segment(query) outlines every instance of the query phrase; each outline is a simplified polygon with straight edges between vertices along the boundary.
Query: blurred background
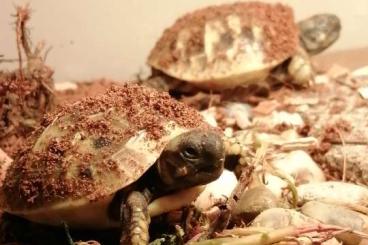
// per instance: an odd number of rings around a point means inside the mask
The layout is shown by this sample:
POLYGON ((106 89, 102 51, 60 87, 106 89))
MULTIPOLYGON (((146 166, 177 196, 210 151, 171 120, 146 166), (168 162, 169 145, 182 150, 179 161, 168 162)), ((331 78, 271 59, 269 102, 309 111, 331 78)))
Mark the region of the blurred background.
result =
MULTIPOLYGON (((15 5, 30 3, 32 14, 29 24, 31 28, 31 39, 35 43, 43 39, 51 49, 45 62, 55 70, 55 81, 89 80, 104 77, 119 80, 133 80, 138 72, 147 71, 146 59, 151 49, 165 28, 170 26, 180 15, 197 8, 213 4, 229 3, 234 1, 218 0, 162 0, 158 1, 144 0, 123 1, 119 0, 62 0, 34 0, 30 1, 16 0, 0 0, 0 53, 7 58, 17 58, 14 25, 15 19, 10 16, 15 13, 15 5)), ((339 41, 319 58, 321 62, 327 63, 331 61, 354 68, 363 64, 368 64, 368 32, 366 28, 368 21, 368 0, 322 0, 311 0, 305 1, 285 0, 280 2, 288 4, 294 8, 296 21, 316 13, 327 12, 335 13, 341 18, 343 28, 339 41)), ((10 67, 18 63, 5 65, 10 67)))

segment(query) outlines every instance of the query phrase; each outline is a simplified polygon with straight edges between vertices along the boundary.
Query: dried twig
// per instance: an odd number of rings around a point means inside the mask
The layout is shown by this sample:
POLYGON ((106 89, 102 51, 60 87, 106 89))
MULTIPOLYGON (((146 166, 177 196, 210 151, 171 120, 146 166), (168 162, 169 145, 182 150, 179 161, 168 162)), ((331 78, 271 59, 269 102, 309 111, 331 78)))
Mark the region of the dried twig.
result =
POLYGON ((230 196, 228 200, 230 208, 233 209, 235 206, 237 200, 238 200, 242 193, 248 186, 251 182, 252 180, 252 176, 251 178, 254 168, 254 166, 249 166, 244 168, 240 176, 238 185, 235 188, 230 196))
POLYGON ((335 129, 335 130, 339 137, 341 141, 342 145, 343 164, 342 179, 343 182, 347 181, 346 180, 347 161, 347 158, 345 148, 346 147, 344 139, 340 131, 336 126, 335 129))
POLYGON ((292 177, 288 174, 279 170, 274 169, 274 168, 271 167, 267 169, 267 173, 268 172, 273 175, 278 177, 284 181, 287 182, 287 189, 288 187, 292 194, 292 204, 295 209, 297 206, 298 198, 298 194, 297 189, 295 185, 292 177))
POLYGON ((52 71, 49 67, 45 65, 42 52, 44 45, 42 42, 37 45, 33 51, 27 29, 27 23, 30 19, 30 10, 28 5, 16 7, 15 21, 16 41, 18 56, 19 67, 16 71, 10 72, 0 72, 0 145, 10 156, 14 155, 18 148, 22 143, 24 138, 36 127, 46 111, 52 109, 54 102, 52 71), (27 59, 23 61, 22 51, 27 59), (25 68, 23 63, 26 62, 25 68))
POLYGON ((352 233, 357 236, 361 238, 367 238, 368 236, 367 234, 350 230, 343 227, 321 224, 316 225, 297 227, 291 226, 283 228, 269 231, 269 229, 261 227, 258 228, 260 232, 255 233, 257 228, 237 228, 232 235, 231 230, 224 231, 226 235, 231 236, 244 234, 246 236, 236 237, 224 237, 193 243, 190 245, 220 245, 224 244, 229 245, 264 245, 271 244, 282 241, 300 237, 308 233, 317 232, 318 234, 316 243, 319 244, 327 238, 331 238, 342 233, 347 232, 352 233))
POLYGON ((29 18, 29 7, 30 6, 27 5, 23 6, 18 6, 17 8, 16 21, 16 39, 18 55, 19 65, 19 71, 22 82, 24 79, 21 49, 21 45, 22 46, 24 50, 27 57, 29 57, 31 53, 29 45, 26 39, 25 24, 26 22, 29 18))

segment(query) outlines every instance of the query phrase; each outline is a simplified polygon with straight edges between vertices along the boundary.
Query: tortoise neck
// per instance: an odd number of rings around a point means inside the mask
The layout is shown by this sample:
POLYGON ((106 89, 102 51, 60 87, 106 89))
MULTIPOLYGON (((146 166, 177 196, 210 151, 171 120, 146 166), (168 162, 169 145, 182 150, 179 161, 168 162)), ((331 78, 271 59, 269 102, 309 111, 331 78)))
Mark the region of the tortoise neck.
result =
POLYGON ((142 179, 140 182, 140 186, 138 187, 141 191, 147 189, 151 194, 151 198, 156 198, 163 195, 167 193, 169 188, 162 180, 159 174, 158 170, 154 164, 142 177, 142 179))

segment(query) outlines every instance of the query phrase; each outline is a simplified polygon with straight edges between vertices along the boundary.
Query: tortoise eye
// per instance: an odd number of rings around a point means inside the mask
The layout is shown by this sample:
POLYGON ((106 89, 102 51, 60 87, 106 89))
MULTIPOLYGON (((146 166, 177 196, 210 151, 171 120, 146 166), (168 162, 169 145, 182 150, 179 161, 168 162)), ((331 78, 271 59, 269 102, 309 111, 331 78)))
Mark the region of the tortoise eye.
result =
POLYGON ((199 157, 199 153, 195 148, 188 146, 190 147, 186 147, 183 151, 182 154, 185 158, 190 159, 198 159, 199 157))

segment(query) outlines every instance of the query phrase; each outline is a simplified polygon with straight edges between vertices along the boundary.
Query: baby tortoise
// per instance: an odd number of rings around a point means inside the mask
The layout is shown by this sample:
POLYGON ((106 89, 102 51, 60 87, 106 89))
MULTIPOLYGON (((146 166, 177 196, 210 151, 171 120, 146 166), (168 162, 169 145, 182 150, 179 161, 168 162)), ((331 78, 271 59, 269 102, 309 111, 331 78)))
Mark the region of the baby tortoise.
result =
POLYGON ((332 14, 321 14, 315 15, 296 24, 294 18, 292 9, 286 5, 255 2, 243 2, 239 3, 218 5, 197 10, 178 19, 172 26, 165 30, 148 57, 148 63, 152 68, 152 76, 145 83, 164 89, 177 89, 185 92, 185 84, 188 90, 193 86, 207 90, 218 91, 252 83, 262 83, 266 78, 288 74, 288 81, 305 86, 313 77, 313 69, 308 56, 320 53, 331 45, 338 39, 341 27, 339 18, 332 14))
POLYGON ((4 183, 0 190, 0 209, 8 213, 23 217, 31 221, 51 225, 59 225, 66 224, 70 227, 102 229, 122 226, 123 231, 120 244, 148 244, 149 240, 148 230, 150 221, 148 205, 153 199, 191 187, 206 184, 219 177, 224 167, 225 150, 221 133, 204 122, 197 111, 173 99, 166 93, 162 93, 137 85, 127 84, 120 87, 113 87, 104 94, 93 98, 89 98, 65 107, 43 122, 43 126, 28 139, 27 146, 16 158, 7 171, 4 183))

